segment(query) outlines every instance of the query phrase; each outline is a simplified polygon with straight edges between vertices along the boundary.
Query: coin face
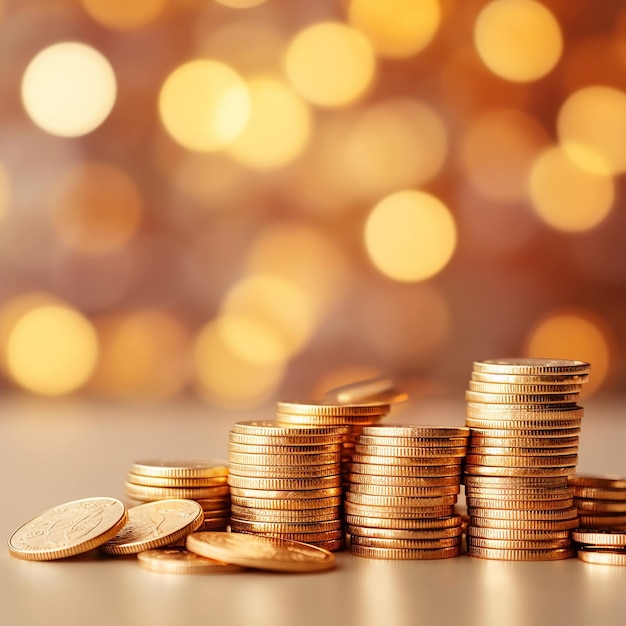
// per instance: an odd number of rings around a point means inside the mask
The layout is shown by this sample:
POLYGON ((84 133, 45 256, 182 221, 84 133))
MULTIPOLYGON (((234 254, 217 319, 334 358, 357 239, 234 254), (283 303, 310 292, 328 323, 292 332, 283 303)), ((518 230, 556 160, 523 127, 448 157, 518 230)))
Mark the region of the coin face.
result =
POLYGON ((137 553, 139 564, 146 569, 157 572, 176 574, 220 574, 244 571, 242 567, 221 562, 200 556, 181 547, 169 547, 137 553))
POLYGON ((128 523, 117 535, 101 546, 101 550, 109 554, 119 555, 136 553, 167 545, 176 541, 198 528, 203 522, 204 512, 201 506, 195 501, 178 499, 156 501, 133 507, 128 510, 128 523))
POLYGON ((16 530, 9 539, 8 548, 11 556, 21 559, 38 561, 59 559, 80 554, 100 546, 120 532, 127 522, 127 511, 125 505, 117 499, 106 497, 93 497, 74 501, 54 507, 42 513, 16 530))
POLYGON ((298 542, 238 533, 209 533, 204 532, 190 534, 187 539, 187 549, 202 556, 232 564, 266 570, 292 572, 308 572, 328 569, 334 566, 335 558, 332 553, 324 549, 298 542))

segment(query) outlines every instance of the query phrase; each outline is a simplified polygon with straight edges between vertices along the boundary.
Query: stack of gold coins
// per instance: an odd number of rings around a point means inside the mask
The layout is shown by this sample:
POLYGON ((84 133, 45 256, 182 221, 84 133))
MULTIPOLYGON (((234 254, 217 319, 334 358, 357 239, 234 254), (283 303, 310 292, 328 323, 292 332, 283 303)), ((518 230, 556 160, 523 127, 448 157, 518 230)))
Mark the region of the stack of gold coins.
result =
POLYGON ((351 553, 360 556, 387 559, 439 559, 460 555, 462 531, 460 515, 454 515, 454 505, 460 490, 461 464, 466 452, 469 429, 464 428, 406 425, 365 426, 361 435, 357 438, 350 477, 349 489, 345 495, 346 520, 351 538, 351 553))
POLYGON ((362 433, 363 427, 380 421, 382 417, 389 413, 390 405, 386 403, 373 403, 369 402, 348 404, 328 403, 317 403, 313 404, 294 402, 279 402, 277 408, 277 419, 282 423, 294 425, 320 426, 341 425, 349 427, 343 436, 343 447, 341 459, 343 482, 344 489, 348 486, 348 480, 356 439, 362 433))
POLYGON ((273 421, 253 421, 236 423, 229 435, 229 482, 232 498, 231 528, 233 532, 249 533, 304 542, 329 550, 338 550, 344 546, 341 474, 342 437, 348 428, 341 426, 308 426, 288 425, 273 421))
POLYGON ((576 404, 582 384, 587 380, 590 367, 587 362, 551 359, 501 359, 474 363, 467 399, 466 424, 471 430, 464 480, 469 515, 468 538, 468 554, 477 557, 507 560, 554 560, 573 556, 569 534, 578 524, 572 489, 568 485, 568 476, 574 475, 577 460, 578 440, 583 409, 576 404))
POLYGON ((573 490, 574 498, 574 503, 577 508, 581 528, 590 529, 611 529, 626 527, 626 478, 614 476, 601 476, 577 475, 569 478, 569 483, 573 490))
POLYGON ((578 559, 589 563, 611 565, 626 565, 626 530, 579 529, 573 532, 573 538, 578 551, 578 559))
POLYGON ((204 512, 204 520, 198 531, 226 530, 230 519, 230 496, 227 482, 228 474, 228 465, 226 461, 216 460, 199 460, 195 461, 173 460, 146 460, 133 463, 127 476, 126 493, 129 498, 143 502, 149 502, 167 499, 195 499, 201 506, 204 512))

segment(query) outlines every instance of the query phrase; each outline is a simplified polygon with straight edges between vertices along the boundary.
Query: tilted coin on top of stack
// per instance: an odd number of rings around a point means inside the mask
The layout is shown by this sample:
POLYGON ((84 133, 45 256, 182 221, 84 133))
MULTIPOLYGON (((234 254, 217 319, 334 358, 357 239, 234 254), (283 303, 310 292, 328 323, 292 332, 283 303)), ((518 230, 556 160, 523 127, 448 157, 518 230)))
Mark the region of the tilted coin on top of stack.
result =
POLYGON ((167 499, 186 499, 195 500, 204 510, 204 519, 198 531, 226 530, 230 519, 230 494, 227 482, 228 472, 228 462, 220 460, 200 460, 194 461, 172 460, 146 460, 133 463, 127 476, 126 493, 132 499, 144 502, 149 502, 167 499))
POLYGON ((251 421, 236 423, 230 433, 228 446, 229 462, 229 482, 232 500, 231 528, 233 532, 248 533, 304 542, 329 550, 339 550, 344 544, 341 473, 342 438, 348 427, 333 424, 314 426, 280 424, 276 421, 251 421))
POLYGON ((569 478, 569 483, 573 490, 574 504, 577 508, 581 529, 619 529, 626 528, 626 478, 615 476, 604 476, 576 475, 569 478))
POLYGON ((469 428, 407 425, 365 426, 356 442, 348 491, 345 495, 346 518, 351 539, 351 552, 359 556, 388 559, 437 559, 460 555, 462 533, 460 516, 454 514, 454 507, 460 488, 461 464, 466 451, 469 428))
POLYGON ((575 473, 580 427, 583 409, 576 404, 582 384, 588 380, 590 364, 582 361, 520 358, 481 361, 474 363, 469 389, 466 394, 466 424, 471 430, 464 480, 469 517, 468 534, 468 554, 477 557, 507 560, 554 560, 573 556, 569 531, 578 526, 577 512, 568 478, 575 473))

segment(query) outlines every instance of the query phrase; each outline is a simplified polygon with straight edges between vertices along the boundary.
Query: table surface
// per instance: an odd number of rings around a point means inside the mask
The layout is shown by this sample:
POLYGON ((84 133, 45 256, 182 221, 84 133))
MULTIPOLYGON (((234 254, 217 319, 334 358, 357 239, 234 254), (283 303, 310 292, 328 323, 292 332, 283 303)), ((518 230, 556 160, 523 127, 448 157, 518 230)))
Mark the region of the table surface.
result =
MULTIPOLYGON (((10 626, 45 624, 133 625, 198 624, 285 626, 340 623, 344 626, 391 626, 407 624, 474 624, 482 626, 564 624, 624 625, 626 617, 626 568, 588 565, 575 559, 557 562, 524 563, 489 561, 464 556, 436 562, 370 560, 339 552, 335 570, 313 574, 279 574, 254 571, 204 576, 181 576, 156 573, 139 568, 135 558, 109 559, 93 553, 62 561, 38 563, 13 560, 4 548, 0 555, 0 624, 10 626)), ((124 499, 124 479, 131 461, 143 458, 226 458, 227 433, 235 420, 272 418, 271 408, 246 415, 222 412, 192 403, 180 403, 163 406, 129 406, 81 400, 49 402, 5 397, 0 406, 1 536, 6 538, 22 523, 51 506, 82 497, 108 495, 124 499)), ((626 474, 624 399, 592 399, 586 400, 578 469, 580 473, 626 474)), ((463 423, 463 401, 437 401, 406 403, 387 421, 458 425, 463 423)))

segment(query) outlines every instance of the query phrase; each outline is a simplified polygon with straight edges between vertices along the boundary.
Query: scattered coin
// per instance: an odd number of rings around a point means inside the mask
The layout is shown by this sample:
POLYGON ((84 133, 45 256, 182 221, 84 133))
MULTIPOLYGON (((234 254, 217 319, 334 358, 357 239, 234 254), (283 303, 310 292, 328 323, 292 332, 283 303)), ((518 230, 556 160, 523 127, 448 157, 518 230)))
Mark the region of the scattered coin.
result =
POLYGON ((146 569, 157 572, 176 574, 220 574, 245 571, 243 567, 222 562, 200 556, 181 547, 167 547, 138 553, 137 557, 140 565, 146 569))

